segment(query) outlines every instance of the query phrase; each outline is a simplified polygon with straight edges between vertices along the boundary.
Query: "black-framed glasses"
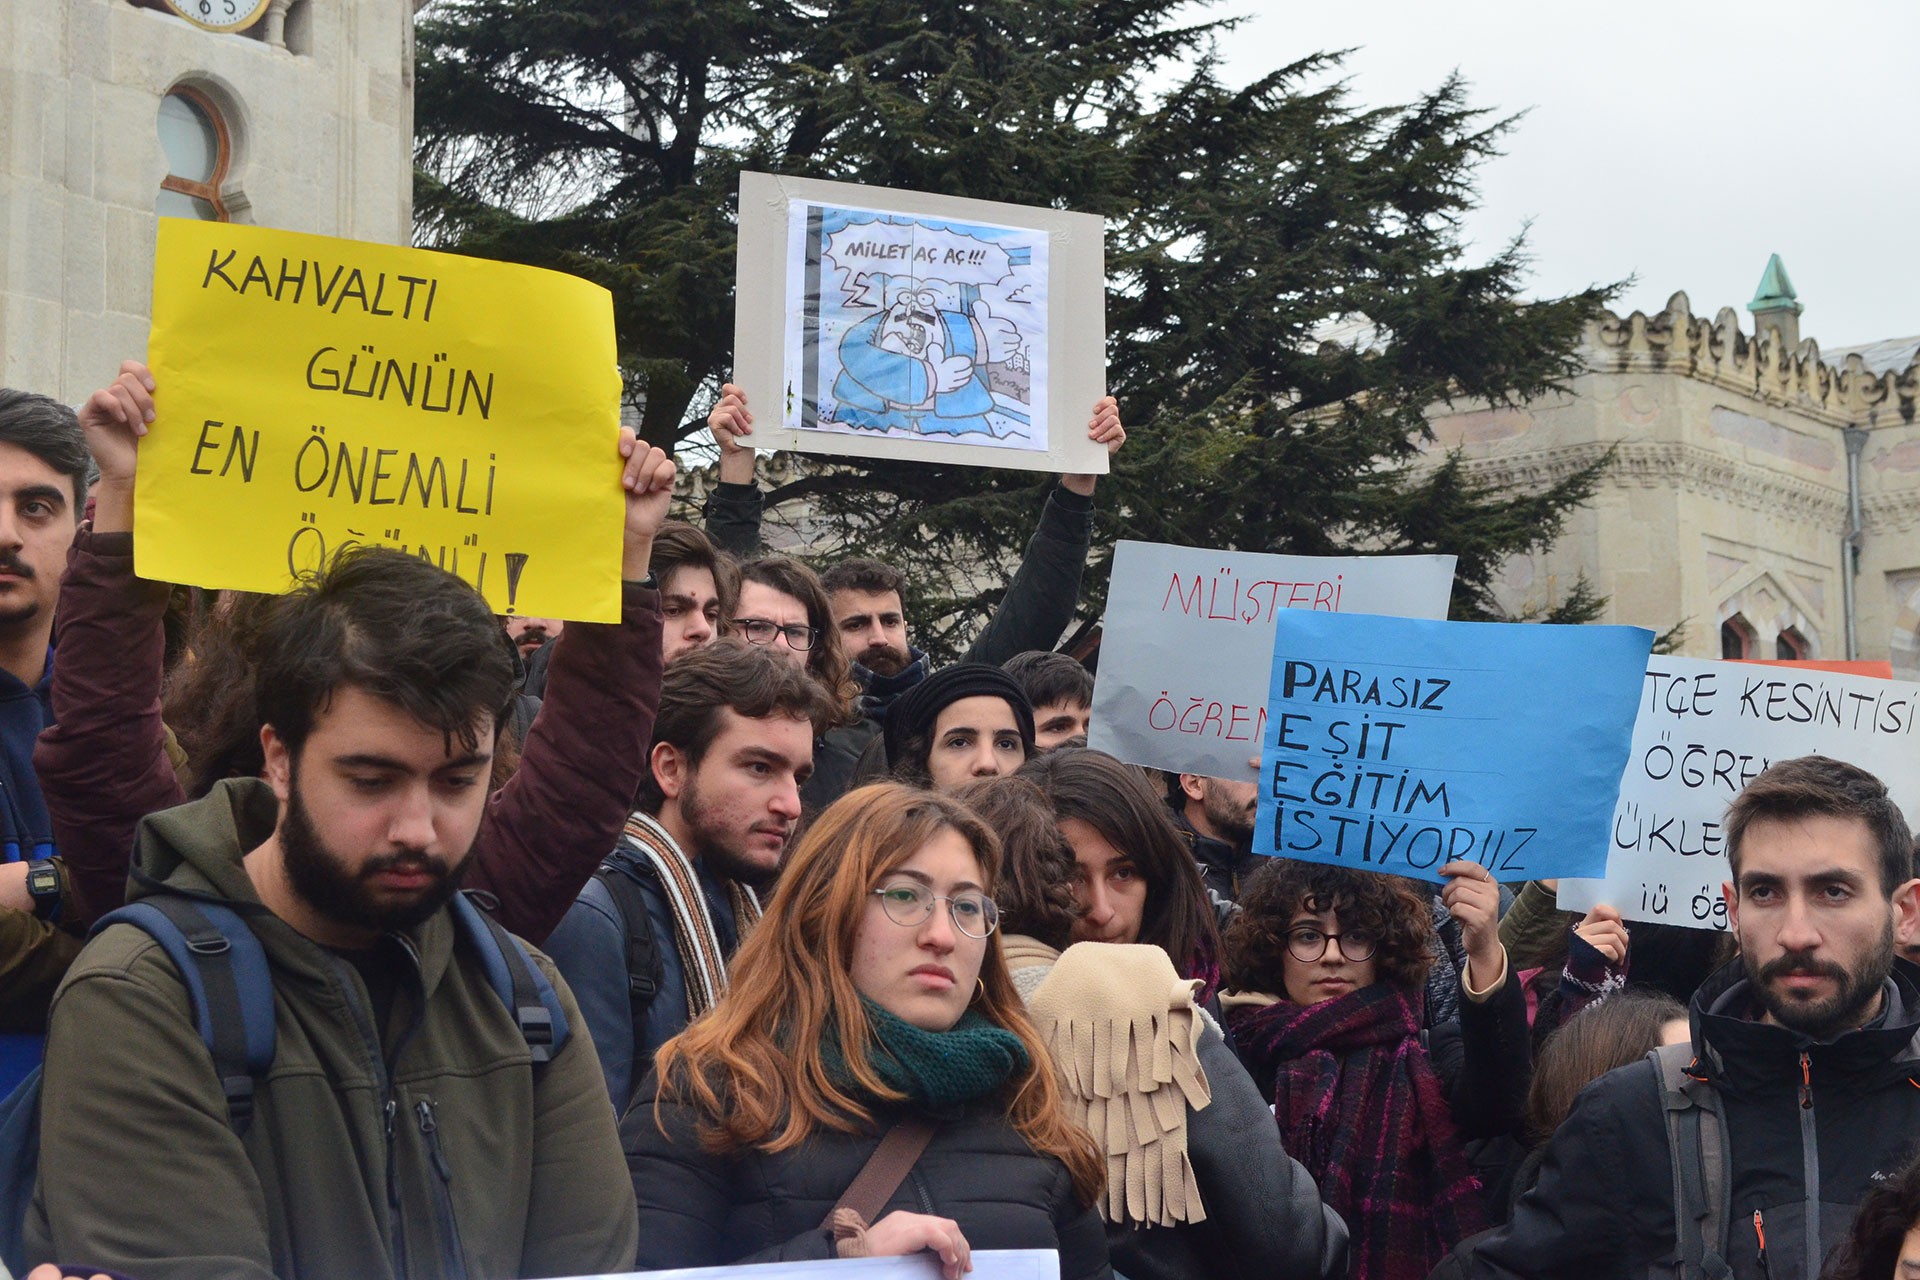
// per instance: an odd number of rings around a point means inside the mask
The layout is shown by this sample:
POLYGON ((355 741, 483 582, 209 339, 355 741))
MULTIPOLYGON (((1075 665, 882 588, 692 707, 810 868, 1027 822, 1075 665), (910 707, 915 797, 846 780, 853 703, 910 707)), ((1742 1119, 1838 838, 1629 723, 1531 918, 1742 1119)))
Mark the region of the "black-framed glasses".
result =
POLYGON ((998 904, 982 893, 970 891, 950 896, 936 895, 925 884, 899 883, 872 890, 872 895, 879 898, 887 917, 901 927, 917 927, 930 918, 937 902, 946 901, 952 922, 960 932, 973 939, 984 939, 994 932, 999 920, 998 904))
POLYGON ((820 634, 819 628, 797 624, 782 625, 765 618, 734 618, 732 627, 749 642, 756 645, 770 645, 777 636, 784 635, 789 647, 797 651, 810 651, 818 641, 820 634))
POLYGON ((1312 927, 1300 927, 1289 931, 1287 938, 1288 950, 1295 959, 1303 963, 1315 963, 1322 959, 1330 943, 1339 942, 1341 954, 1348 960, 1358 962, 1370 959, 1377 949, 1378 939, 1371 931, 1350 929, 1340 933, 1327 933, 1312 927))

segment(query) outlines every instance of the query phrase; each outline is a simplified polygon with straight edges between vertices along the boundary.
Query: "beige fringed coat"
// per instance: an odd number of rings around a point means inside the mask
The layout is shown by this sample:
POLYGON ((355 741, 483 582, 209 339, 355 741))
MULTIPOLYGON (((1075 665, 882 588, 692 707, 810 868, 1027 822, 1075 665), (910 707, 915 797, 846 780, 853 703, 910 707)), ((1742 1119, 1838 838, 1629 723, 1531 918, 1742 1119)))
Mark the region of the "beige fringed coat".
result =
POLYGON ((1109 1186, 1104 1207, 1114 1268, 1132 1280, 1183 1280, 1190 1277, 1307 1278, 1339 1274, 1345 1267, 1346 1228, 1337 1215, 1322 1205, 1312 1178, 1283 1151, 1272 1115, 1211 1018, 1193 1002, 1196 983, 1181 978, 1158 946, 1080 943, 1059 954, 1031 939, 1013 935, 1002 940, 1007 963, 1054 1058, 1077 1114, 1106 1154, 1109 1186))

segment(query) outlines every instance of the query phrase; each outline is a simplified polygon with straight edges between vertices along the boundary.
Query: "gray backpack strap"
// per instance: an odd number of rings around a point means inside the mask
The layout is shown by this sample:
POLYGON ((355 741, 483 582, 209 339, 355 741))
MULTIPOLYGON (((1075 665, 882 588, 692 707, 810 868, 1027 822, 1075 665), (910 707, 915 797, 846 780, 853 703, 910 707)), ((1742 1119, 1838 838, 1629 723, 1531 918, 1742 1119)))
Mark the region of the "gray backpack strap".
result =
POLYGON ((1732 1272, 1725 1259, 1730 1208, 1729 1154, 1717 1090, 1702 1076, 1690 1073, 1697 1061, 1690 1044, 1662 1045, 1647 1054, 1655 1067, 1661 1091, 1674 1191, 1675 1255, 1680 1280, 1725 1280, 1732 1272))

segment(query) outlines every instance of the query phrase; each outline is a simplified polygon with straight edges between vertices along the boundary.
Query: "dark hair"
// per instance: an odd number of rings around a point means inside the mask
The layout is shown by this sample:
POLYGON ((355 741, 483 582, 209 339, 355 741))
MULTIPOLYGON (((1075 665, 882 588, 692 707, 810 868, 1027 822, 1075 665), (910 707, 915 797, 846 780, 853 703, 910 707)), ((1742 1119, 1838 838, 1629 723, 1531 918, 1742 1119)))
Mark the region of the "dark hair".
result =
POLYGON ((1815 816, 1858 819, 1866 824, 1878 850, 1882 891, 1890 898, 1897 887, 1913 877, 1914 845, 1907 823, 1882 782, 1872 774, 1849 763, 1814 754, 1776 762, 1749 782, 1729 806, 1724 824, 1728 862, 1738 892, 1740 848, 1746 832, 1756 820, 1792 820, 1815 816))
POLYGON ((1920 1223, 1920 1160, 1912 1160, 1890 1177, 1872 1187, 1861 1200, 1846 1240, 1839 1246, 1822 1272, 1821 1280, 1888 1280, 1896 1275, 1905 1235, 1920 1223))
MULTIPOLYGON (((664 742, 677 748, 696 767, 720 732, 725 711, 754 720, 778 716, 808 720, 817 737, 833 719, 834 707, 825 690, 804 670, 765 649, 734 638, 724 638, 682 656, 666 669, 649 749, 664 742)), ((636 800, 637 808, 656 814, 666 799, 650 768, 644 771, 636 800)))
POLYGON ((1034 712, 1017 683, 1000 668, 980 663, 957 663, 937 670, 897 697, 890 706, 882 737, 887 760, 894 778, 921 787, 933 786, 929 764, 940 714, 948 707, 971 696, 1002 699, 1011 711, 1023 745, 1023 759, 1031 759, 1035 753, 1034 712))
MULTIPOLYGON (((851 673, 851 662, 837 639, 828 599, 817 574, 805 563, 785 555, 766 555, 740 565, 737 584, 756 583, 797 600, 805 609, 809 625, 818 632, 812 649, 806 653, 806 668, 826 691, 838 709, 829 728, 856 725, 863 717, 857 702, 862 689, 851 673)), ((738 610, 738 589, 736 585, 733 611, 738 610)), ((726 615, 731 623, 733 610, 726 615)))
POLYGON ((255 658, 261 629, 277 596, 227 591, 202 610, 188 639, 187 654, 168 679, 163 704, 163 721, 172 728, 189 764, 183 784, 189 797, 202 797, 215 783, 229 777, 258 777, 264 766, 259 731, 262 722, 256 701, 255 658))
POLYGON ((1636 1062, 1661 1043, 1664 1028, 1670 1021, 1687 1018, 1687 1010, 1668 994, 1636 988, 1613 993, 1577 1012, 1549 1035, 1539 1049, 1527 1103, 1528 1137, 1534 1146, 1546 1142, 1565 1119, 1581 1089, 1610 1070, 1636 1062))
POLYGON ((1003 848, 1003 862, 994 892, 1004 933, 1027 935, 1059 951, 1071 944, 1071 929, 1081 913, 1073 886, 1075 863, 1073 851, 1061 835, 1047 798, 1033 782, 1019 777, 996 777, 973 781, 955 791, 955 798, 975 812, 998 837, 1003 848))
POLYGON ((487 715, 489 735, 503 727, 515 692, 516 670, 508 641, 484 598, 466 582, 416 556, 392 548, 356 546, 343 549, 323 571, 267 605, 258 628, 254 699, 262 722, 270 725, 295 756, 336 689, 351 686, 392 704, 470 750, 480 743, 478 719, 487 715))
POLYGON ((1091 706, 1094 678, 1079 661, 1064 653, 1040 650, 1032 650, 1017 654, 1002 664, 1003 669, 1021 685, 1034 709, 1053 704, 1066 703, 1091 706))
POLYGON ((76 523, 81 519, 85 504, 92 459, 74 409, 47 396, 10 388, 0 388, 0 442, 21 448, 70 480, 73 493, 73 518, 76 523))
POLYGON ((821 574, 821 585, 829 595, 848 590, 869 594, 896 593, 904 601, 907 583, 905 574, 893 566, 874 559, 857 557, 840 561, 821 574))
POLYGON ((701 529, 682 521, 668 520, 663 523, 653 539, 650 557, 650 569, 663 590, 674 574, 685 568, 705 569, 713 576, 722 619, 731 618, 737 602, 738 572, 734 559, 716 546, 701 529))
POLYGON ((1411 993, 1422 989, 1433 960, 1434 929, 1429 894, 1401 877, 1275 857, 1266 859, 1243 884, 1239 912, 1227 927, 1224 941, 1223 982, 1230 990, 1286 995, 1285 962, 1290 927, 1298 913, 1334 912, 1342 929, 1360 928, 1377 935, 1375 958, 1377 977, 1411 993))
POLYGON ((1057 820, 1076 819, 1086 823, 1117 849, 1126 853, 1148 886, 1138 941, 1161 946, 1185 976, 1199 976, 1195 969, 1212 966, 1219 957, 1219 940, 1212 910, 1194 857, 1140 771, 1101 751, 1065 746, 1029 760, 1015 776, 1031 780, 1045 795, 1057 820))

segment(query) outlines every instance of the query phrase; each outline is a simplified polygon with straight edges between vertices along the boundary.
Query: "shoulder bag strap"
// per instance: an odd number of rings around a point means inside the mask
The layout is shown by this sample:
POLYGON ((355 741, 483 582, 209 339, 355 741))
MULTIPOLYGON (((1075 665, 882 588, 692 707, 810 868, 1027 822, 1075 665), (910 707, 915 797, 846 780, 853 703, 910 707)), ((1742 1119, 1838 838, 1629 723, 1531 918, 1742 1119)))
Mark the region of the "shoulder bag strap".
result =
POLYGON ((836 1214, 842 1209, 856 1212, 863 1223, 870 1225, 906 1178, 934 1135, 936 1125, 925 1118, 915 1117, 900 1121, 891 1127, 844 1193, 822 1221, 822 1228, 833 1229, 836 1214))

